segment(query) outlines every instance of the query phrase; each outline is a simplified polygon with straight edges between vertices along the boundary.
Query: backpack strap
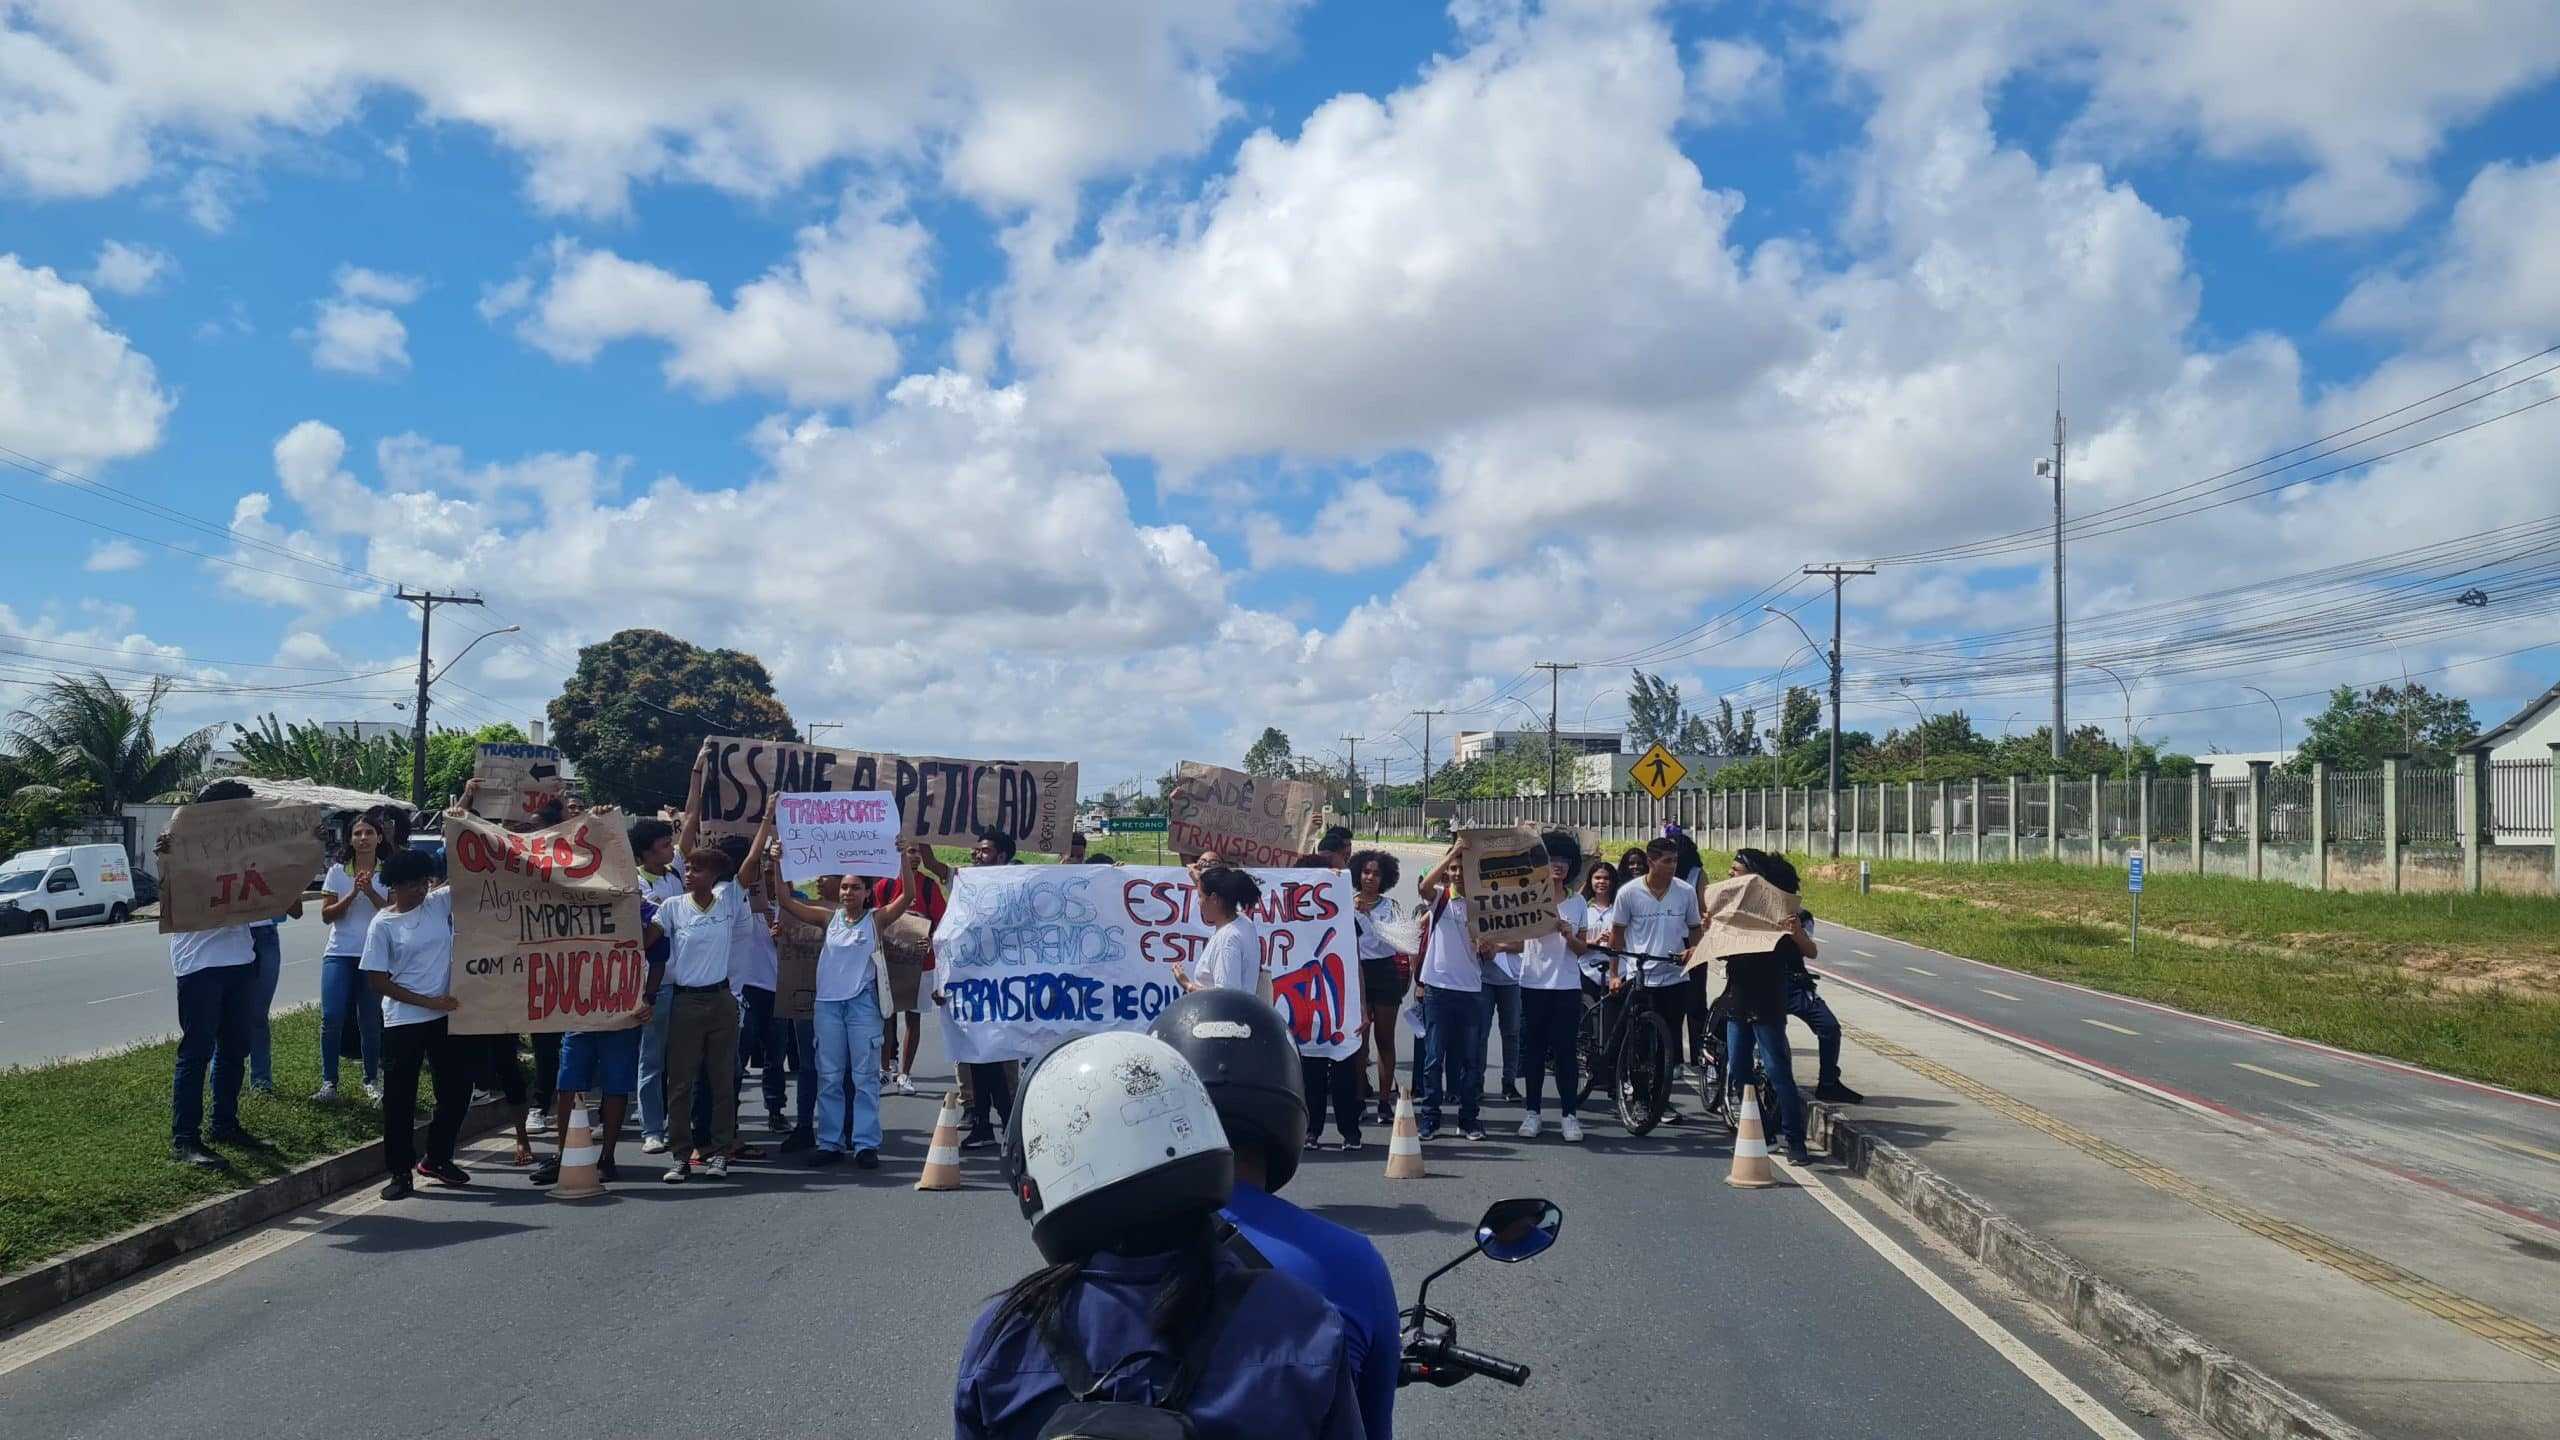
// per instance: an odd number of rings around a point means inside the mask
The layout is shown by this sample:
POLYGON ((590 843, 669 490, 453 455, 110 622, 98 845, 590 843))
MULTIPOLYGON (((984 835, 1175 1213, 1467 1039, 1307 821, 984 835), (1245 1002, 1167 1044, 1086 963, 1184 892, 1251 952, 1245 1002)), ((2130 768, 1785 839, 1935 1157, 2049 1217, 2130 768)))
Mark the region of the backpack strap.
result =
POLYGON ((1173 1381, 1159 1403, 1161 1409, 1185 1412, 1192 1394, 1202 1376, 1219 1336, 1264 1270, 1249 1268, 1224 1274, 1217 1281, 1211 1306, 1195 1333, 1173 1381))
POLYGON ((1062 1305, 1053 1310, 1041 1320, 1037 1327, 1038 1336, 1061 1380, 1069 1392, 1079 1400, 1089 1400, 1098 1384, 1097 1378, 1083 1357, 1081 1346, 1066 1332, 1062 1305))

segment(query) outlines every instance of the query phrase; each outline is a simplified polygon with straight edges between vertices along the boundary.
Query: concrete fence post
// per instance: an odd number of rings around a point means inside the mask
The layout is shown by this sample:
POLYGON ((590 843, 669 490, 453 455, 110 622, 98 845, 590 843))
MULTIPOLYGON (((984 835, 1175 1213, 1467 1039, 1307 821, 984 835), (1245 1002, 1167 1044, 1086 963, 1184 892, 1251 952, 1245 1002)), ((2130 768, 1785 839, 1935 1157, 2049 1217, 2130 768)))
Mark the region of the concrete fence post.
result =
POLYGON ((2385 867, 2391 890, 2398 894, 2402 888, 2403 833, 2400 813, 2402 768, 2409 755, 2396 753, 2383 756, 2382 803, 2382 823, 2385 867))
POLYGON ((2550 742, 2552 767, 2547 774, 2548 805, 2547 816, 2551 822, 2553 859, 2552 886, 2555 897, 2560 895, 2560 741, 2550 742))
POLYGON ((2019 861, 2020 812, 2024 777, 2014 773, 2007 777, 2007 810, 2005 822, 2005 835, 2007 843, 2006 861, 2014 863, 2019 861))
POLYGON ((1915 781, 1906 781, 1906 858, 1915 861, 1919 858, 1917 839, 1919 831, 1918 821, 1919 815, 1917 785, 1915 781))
POLYGON ((2063 836, 2062 780, 2061 771, 2048 772, 2047 782, 2048 798, 2048 861, 2058 863, 2062 860, 2061 848, 2063 836))
POLYGON ((1943 863, 1951 858, 1951 836, 1953 818, 1952 799, 1952 781, 1943 777, 1938 783, 1936 826, 1937 838, 1937 859, 1943 863))
POLYGON ((1878 859, 1890 859, 1888 782, 1880 780, 1877 784, 1877 834, 1876 855, 1878 859))
POLYGON ((2313 890, 2326 890, 2329 865, 2329 772, 2327 761, 2315 760, 2312 767, 2312 820, 2310 826, 2314 850, 2312 870, 2313 890))
POLYGON ((1846 829, 1850 842, 1850 854, 1864 854, 1862 826, 1863 802, 1863 786, 1853 782, 1846 788, 1850 807, 1846 829))
POLYGON ((2488 781, 2490 770, 2488 751, 2476 747, 2457 756, 2457 806, 2458 828, 2463 848, 2465 889, 2470 893, 2479 894, 2484 888, 2484 847, 2489 826, 2488 781))
POLYGON ((1969 825, 1972 863, 1978 865, 1983 863, 1984 817, 1984 778, 1977 775, 1971 779, 1971 813, 1969 825))
POLYGON ((2189 834, 2192 866, 2195 873, 2203 874, 2205 870, 2204 838, 2206 833, 2206 806, 2210 793, 2207 767, 2198 763, 2189 772, 2189 834))
POLYGON ((2248 854, 2248 877, 2253 880, 2264 880, 2263 851, 2267 833, 2266 810, 2271 762, 2263 760, 2248 761, 2250 775, 2248 854))
POLYGON ((2103 865, 2103 802, 2102 791, 2103 777, 2094 773, 2090 778, 2089 788, 2090 842, 2090 862, 2093 867, 2103 865))
POLYGON ((2148 764, 2136 771, 2138 788, 2135 798, 2138 817, 2136 843, 2138 852, 2143 854, 2147 868, 2151 859, 2153 791, 2156 779, 2156 769, 2148 764))

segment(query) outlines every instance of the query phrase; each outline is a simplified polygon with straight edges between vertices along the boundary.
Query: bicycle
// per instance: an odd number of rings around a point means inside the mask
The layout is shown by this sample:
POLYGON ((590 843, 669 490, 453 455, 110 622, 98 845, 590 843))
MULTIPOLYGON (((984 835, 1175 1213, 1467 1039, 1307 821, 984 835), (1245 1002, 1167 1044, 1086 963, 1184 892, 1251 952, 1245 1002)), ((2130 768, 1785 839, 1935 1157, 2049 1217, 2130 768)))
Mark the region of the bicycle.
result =
POLYGON ((1726 1039, 1729 1008, 1721 997, 1709 1007, 1706 1025, 1706 1054, 1698 1068, 1698 1087, 1703 1107, 1720 1117, 1728 1133, 1738 1132, 1740 1108, 1730 1103, 1730 1096, 1745 1086, 1754 1090, 1765 1126, 1778 1116, 1776 1092, 1761 1064, 1756 1043, 1748 1045, 1747 1063, 1738 1075, 1739 1085, 1727 1086, 1726 1077, 1733 1072, 1726 1039))
MULTIPOLYGON (((1585 973, 1585 993, 1598 995, 1600 1003, 1587 1008, 1575 1039, 1581 1067, 1579 1092, 1572 1098, 1576 1107, 1603 1083, 1610 1087, 1619 1119, 1630 1135, 1643 1135, 1661 1123, 1670 1109, 1674 1048, 1671 1028, 1655 1009, 1651 992, 1632 982, 1621 990, 1618 1001, 1585 973)), ((1588 951, 1627 960, 1671 960, 1677 957, 1649 956, 1594 945, 1588 951)))

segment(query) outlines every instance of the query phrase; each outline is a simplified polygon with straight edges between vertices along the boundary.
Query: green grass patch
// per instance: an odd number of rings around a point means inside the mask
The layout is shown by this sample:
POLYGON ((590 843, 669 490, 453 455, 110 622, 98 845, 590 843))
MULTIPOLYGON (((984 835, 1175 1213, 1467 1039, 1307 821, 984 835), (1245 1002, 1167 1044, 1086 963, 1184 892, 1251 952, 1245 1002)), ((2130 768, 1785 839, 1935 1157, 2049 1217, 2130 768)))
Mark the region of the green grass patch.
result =
POLYGON ((2129 946, 2123 872, 2048 865, 1995 866, 1873 865, 1875 879, 1943 893, 1857 893, 1853 864, 1834 871, 1808 868, 1804 903, 1827 920, 1999 965, 2543 1095, 2560 1096, 2560 996, 2492 985, 2451 986, 2397 964, 2395 945, 2437 945, 2455 925, 2477 925, 2547 952, 2553 932, 2505 929, 2530 923, 2518 913, 2539 905, 2545 917, 2560 916, 2549 901, 2462 896, 2449 923, 2443 897, 2338 895, 2214 877, 2162 876, 2148 882, 2143 898, 2144 937, 2137 952, 2129 946), (2300 943, 2300 936, 2360 924, 2374 927, 2351 944, 2300 943), (2239 942, 2219 947, 2184 943, 2156 934, 2154 924, 2239 942), (2015 908, 1998 911, 1950 897, 1959 894, 2015 908))
POLYGON ((274 1148, 211 1147, 231 1163, 223 1170, 200 1171, 169 1159, 175 1041, 158 1041, 112 1055, 45 1066, 0 1068, 0 1237, 0 1274, 17 1273, 54 1256, 281 1174, 303 1163, 380 1138, 381 1111, 362 1096, 360 1062, 344 1061, 340 1077, 355 1098, 327 1105, 307 1100, 320 1080, 319 1017, 315 1007, 274 1015, 271 1040, 276 1094, 271 1099, 243 1089, 240 1123, 274 1148))

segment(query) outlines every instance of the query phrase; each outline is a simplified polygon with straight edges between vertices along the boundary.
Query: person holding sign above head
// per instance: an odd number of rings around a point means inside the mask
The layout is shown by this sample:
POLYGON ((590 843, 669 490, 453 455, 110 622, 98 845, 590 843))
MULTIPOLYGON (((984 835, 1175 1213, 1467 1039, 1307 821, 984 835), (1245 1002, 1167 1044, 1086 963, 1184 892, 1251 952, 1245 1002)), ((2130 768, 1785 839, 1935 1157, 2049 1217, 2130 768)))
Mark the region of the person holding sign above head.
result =
MULTIPOLYGON (((964 1149, 984 1149, 998 1144, 994 1119, 1010 1120, 1014 1108, 1019 1061, 960 1063, 959 1068, 969 1128, 960 1145, 964 1149)), ((1017 842, 1010 833, 996 826, 983 826, 975 829, 971 866, 1008 866, 1017 863, 1017 842)), ((953 872, 925 847, 919 847, 915 856, 948 893, 953 872)), ((936 1004, 947 1004, 937 977, 936 1004)))
POLYGON ((736 1128, 735 1054, 738 1037, 738 1011, 727 986, 745 902, 737 889, 724 885, 727 859, 717 848, 703 847, 686 857, 686 890, 660 903, 646 929, 648 942, 668 941, 662 995, 671 996, 665 1055, 667 1144, 671 1163, 663 1178, 672 1185, 692 1179, 692 1157, 698 1141, 706 1175, 725 1179, 736 1128), (696 1137, 692 1111, 693 1091, 707 1062, 711 1094, 710 1133, 696 1137))
POLYGON ((817 1077, 816 1127, 818 1151, 812 1163, 823 1167, 842 1163, 849 1147, 856 1166, 877 1169, 881 1142, 880 1099, 883 1018, 878 973, 882 930, 904 917, 916 892, 914 851, 903 849, 898 898, 874 910, 870 877, 846 875, 839 880, 839 904, 832 909, 801 900, 785 886, 774 890, 775 901, 786 914, 807 924, 825 926, 826 937, 818 958, 813 1020, 817 1077), (848 1087, 853 1092, 849 1118, 846 1103, 848 1087))
MULTIPOLYGON (((254 1030, 256 997, 255 953, 249 925, 242 924, 168 935, 180 1030, 173 1085, 172 1159, 201 1168, 217 1168, 225 1162, 204 1147, 201 1129, 208 1071, 211 1075, 213 1140, 254 1146, 257 1142, 238 1123, 237 1112, 254 1030)), ((205 786, 195 798, 200 803, 251 798, 253 792, 239 780, 219 780, 205 786)), ((164 831, 155 841, 156 854, 169 855, 171 837, 164 831)))
POLYGON ((384 859, 378 873, 391 903, 370 924, 359 966, 383 1009, 385 1082, 383 1113, 385 1162, 391 1179, 380 1195, 388 1201, 413 1193, 412 1171, 456 1188, 467 1185, 470 1177, 454 1161, 454 1152, 470 1102, 472 1083, 484 1047, 478 1037, 450 1035, 447 1016, 460 1005, 450 994, 453 951, 451 890, 433 886, 433 861, 421 852, 405 849, 384 859), (426 1159, 419 1161, 415 1148, 415 1110, 421 1066, 433 1065, 435 1104, 426 1159))
POLYGON ((1542 837, 1556 890, 1561 898, 1554 933, 1531 936, 1523 944, 1519 975, 1527 1107, 1518 1134, 1533 1139, 1541 1132, 1544 1084, 1551 1072, 1558 1087, 1562 1138, 1572 1143, 1584 1138, 1574 1109, 1579 1077, 1577 1038, 1582 1016, 1582 956, 1586 953, 1589 903, 1574 892, 1573 882, 1583 863, 1578 841, 1569 830, 1548 830, 1542 837))
POLYGON ((1461 851, 1454 844, 1440 863, 1418 883, 1417 893, 1429 908, 1422 967, 1415 986, 1425 1019, 1415 1067, 1416 1109, 1422 1139, 1437 1136, 1444 1093, 1454 1099, 1459 1127, 1470 1141, 1486 1139, 1479 1115, 1486 1046, 1492 1013, 1492 997, 1485 994, 1478 947, 1472 939, 1467 902, 1458 892, 1461 851))
POLYGON ((1192 869, 1200 919, 1214 930, 1193 964, 1175 971, 1175 977, 1187 992, 1220 987, 1254 995, 1268 1005, 1272 998, 1270 979, 1265 971, 1258 927, 1241 912, 1261 901, 1261 884, 1244 869, 1214 863, 1206 856, 1192 869))
MULTIPOLYGON (((649 947, 653 1017, 643 1029, 638 1073, 639 1103, 644 1153, 662 1153, 666 1148, 665 1064, 667 1027, 672 1015, 672 1001, 659 979, 667 958, 664 941, 653 941, 649 947)), ((683 892, 685 882, 677 860, 674 825, 660 818, 642 818, 628 826, 628 840, 637 865, 639 890, 646 906, 655 907, 683 892)))

